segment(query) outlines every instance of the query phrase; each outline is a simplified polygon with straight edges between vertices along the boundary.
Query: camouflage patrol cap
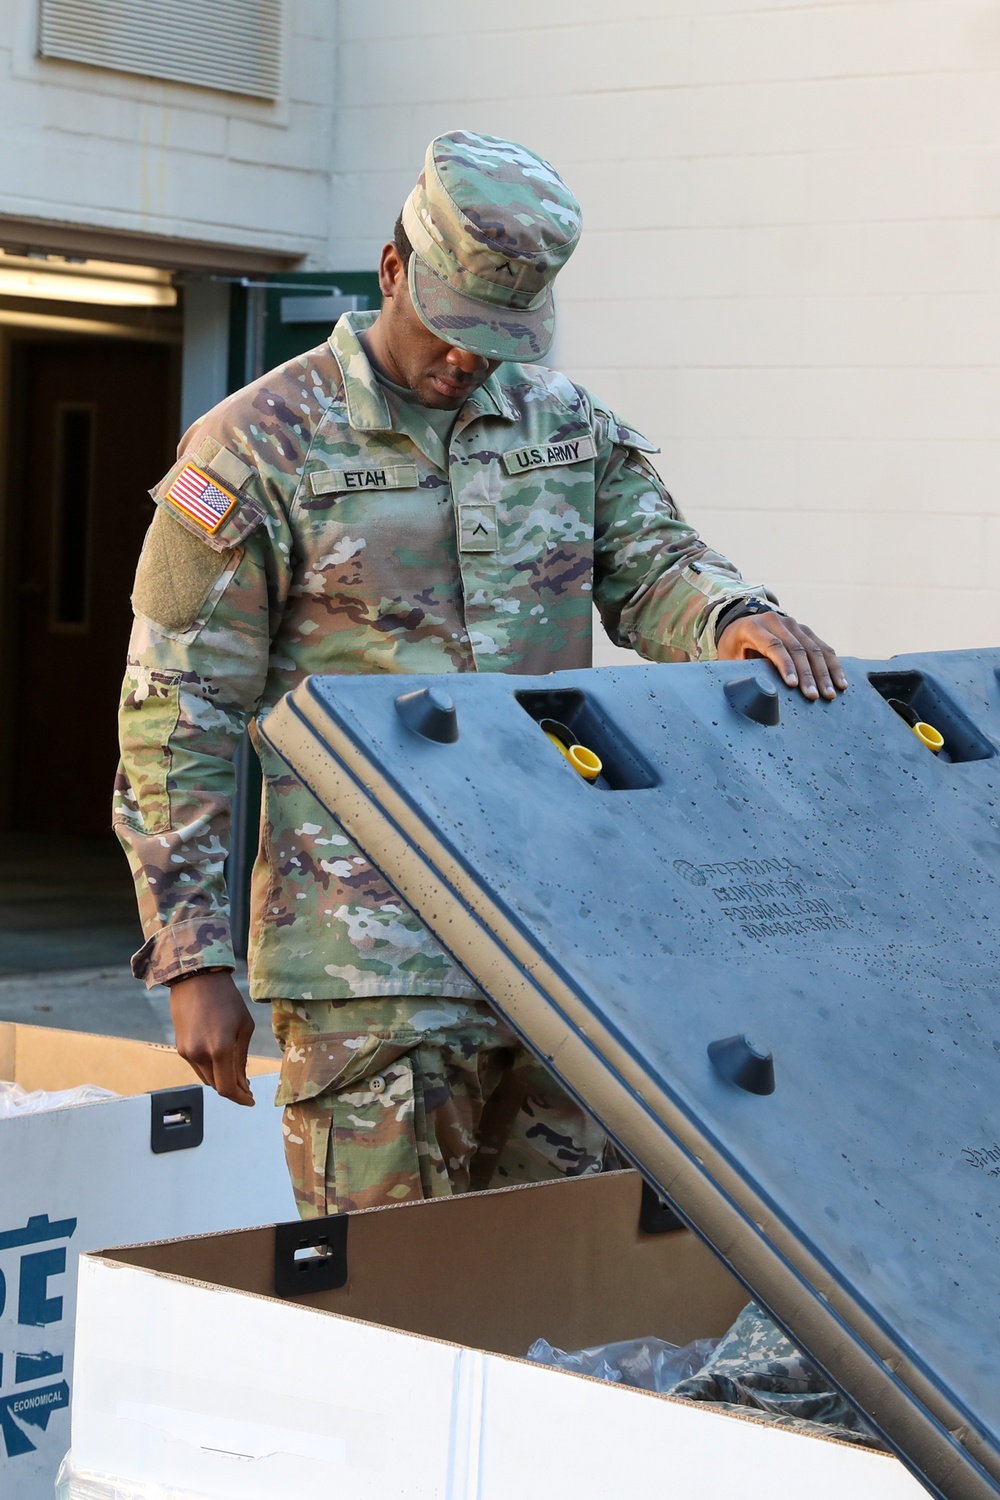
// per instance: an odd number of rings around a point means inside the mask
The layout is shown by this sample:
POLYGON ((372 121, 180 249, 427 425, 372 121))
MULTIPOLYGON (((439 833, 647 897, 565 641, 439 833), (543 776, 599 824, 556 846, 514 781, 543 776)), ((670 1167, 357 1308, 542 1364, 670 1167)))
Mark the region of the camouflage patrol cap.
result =
POLYGON ((552 166, 523 146, 495 137, 457 130, 438 137, 427 148, 424 168, 402 211, 403 226, 415 252, 409 263, 409 288, 413 304, 424 325, 451 345, 500 361, 533 362, 545 356, 554 336, 554 309, 550 283, 574 250, 582 228, 579 204, 552 166))

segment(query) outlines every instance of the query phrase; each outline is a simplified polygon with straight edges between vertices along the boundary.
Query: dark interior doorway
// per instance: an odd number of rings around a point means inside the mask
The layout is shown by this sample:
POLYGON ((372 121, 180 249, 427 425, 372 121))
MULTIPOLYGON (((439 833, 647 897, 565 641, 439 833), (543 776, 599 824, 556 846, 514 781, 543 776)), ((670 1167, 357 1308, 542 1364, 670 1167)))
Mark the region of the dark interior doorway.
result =
POLYGON ((108 834, 110 792, 117 758, 115 716, 131 622, 130 595, 136 560, 154 508, 146 490, 163 474, 173 457, 176 413, 168 345, 93 339, 15 343, 12 367, 11 470, 7 496, 10 622, 7 702, 17 706, 9 721, 8 828, 22 831, 99 836, 108 834))
POLYGON ((95 337, 59 338, 43 336, 13 340, 10 351, 3 618, 3 682, 8 711, 0 735, 0 973, 125 961, 141 940, 127 863, 110 829, 110 797, 117 758, 116 711, 131 624, 130 596, 136 560, 154 509, 147 492, 169 466, 175 451, 179 407, 176 348, 164 343, 95 337))

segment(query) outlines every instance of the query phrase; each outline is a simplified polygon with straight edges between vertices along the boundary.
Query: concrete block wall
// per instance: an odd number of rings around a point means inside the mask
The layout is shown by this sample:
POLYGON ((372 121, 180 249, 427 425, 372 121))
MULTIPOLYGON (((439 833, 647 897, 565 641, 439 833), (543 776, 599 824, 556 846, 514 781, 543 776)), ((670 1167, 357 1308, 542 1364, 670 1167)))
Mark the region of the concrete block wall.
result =
POLYGON ((583 244, 561 278, 557 363, 607 398, 663 445, 661 470, 683 507, 711 540, 847 653, 872 654, 997 643, 1000 546, 1000 5, 994 0, 751 0, 555 0, 468 8, 450 0, 340 0, 330 264, 352 270, 373 263, 433 134, 458 124, 519 138, 556 162, 582 199, 586 222, 583 244))
MULTIPOLYGON (((0 118, 5 146, 0 158, 0 214, 258 249, 323 262, 329 231, 329 200, 336 7, 332 0, 286 0, 286 80, 283 97, 275 103, 36 57, 37 0, 0 0, 0 118)), ((217 39, 224 54, 225 35, 217 39)))

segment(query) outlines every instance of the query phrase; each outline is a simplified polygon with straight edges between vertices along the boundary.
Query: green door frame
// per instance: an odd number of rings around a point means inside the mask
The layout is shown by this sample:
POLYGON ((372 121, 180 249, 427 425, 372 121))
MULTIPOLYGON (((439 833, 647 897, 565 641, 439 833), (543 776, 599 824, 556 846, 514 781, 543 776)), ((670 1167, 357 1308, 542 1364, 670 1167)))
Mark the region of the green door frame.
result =
MULTIPOLYGON (((380 296, 377 272, 304 272, 277 274, 257 280, 244 278, 234 283, 231 301, 229 351, 229 388, 232 392, 259 378, 265 372, 324 341, 341 313, 350 309, 378 308, 380 296)), ((244 737, 234 758, 236 785, 233 804, 231 845, 226 867, 234 945, 238 958, 247 956, 250 925, 250 880, 258 845, 261 797, 261 770, 248 736, 244 737)))

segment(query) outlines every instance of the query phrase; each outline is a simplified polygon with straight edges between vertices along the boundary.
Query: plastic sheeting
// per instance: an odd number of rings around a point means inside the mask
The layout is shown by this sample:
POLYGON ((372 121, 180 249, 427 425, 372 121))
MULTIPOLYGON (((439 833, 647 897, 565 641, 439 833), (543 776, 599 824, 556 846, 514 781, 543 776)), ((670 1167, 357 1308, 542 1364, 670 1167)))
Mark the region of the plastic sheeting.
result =
POLYGON ((536 1339, 526 1356, 531 1361, 661 1394, 668 1392, 701 1369, 716 1347, 718 1340, 704 1338, 681 1348, 653 1336, 588 1348, 570 1353, 555 1348, 543 1338, 536 1339))
POLYGON ((0 1080, 0 1119, 17 1115, 38 1113, 88 1104, 121 1097, 113 1092, 96 1085, 87 1084, 65 1090, 49 1091, 39 1090, 28 1092, 15 1082, 0 1080))
POLYGON ((650 1336, 567 1353, 538 1338, 527 1353, 529 1360, 648 1391, 701 1402, 775 1425, 881 1449, 885 1446, 846 1399, 755 1304, 750 1303, 722 1339, 701 1339, 681 1348, 650 1336))
POLYGON ((69 1452, 63 1459, 56 1479, 55 1492, 56 1500, 214 1500, 210 1496, 188 1490, 167 1489, 152 1481, 126 1481, 112 1475, 77 1469, 69 1452))

